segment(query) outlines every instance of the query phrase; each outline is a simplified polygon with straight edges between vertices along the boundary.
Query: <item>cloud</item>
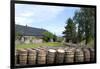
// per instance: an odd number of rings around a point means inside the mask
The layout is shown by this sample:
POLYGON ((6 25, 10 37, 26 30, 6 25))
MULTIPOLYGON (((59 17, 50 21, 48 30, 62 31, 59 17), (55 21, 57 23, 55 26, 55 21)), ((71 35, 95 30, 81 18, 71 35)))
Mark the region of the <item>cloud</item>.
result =
POLYGON ((38 22, 49 21, 55 18, 56 18, 57 15, 65 9, 61 7, 52 6, 48 6, 38 5, 30 5, 16 4, 15 7, 15 21, 17 24, 21 24, 24 25, 28 23, 28 24, 33 23, 37 21, 38 22))

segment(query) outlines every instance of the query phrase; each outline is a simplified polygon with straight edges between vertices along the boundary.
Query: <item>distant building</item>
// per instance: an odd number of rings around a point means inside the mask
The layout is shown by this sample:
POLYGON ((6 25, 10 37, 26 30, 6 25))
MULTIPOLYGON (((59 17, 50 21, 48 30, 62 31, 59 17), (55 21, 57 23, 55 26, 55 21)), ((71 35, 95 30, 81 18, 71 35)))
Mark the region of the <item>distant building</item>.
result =
POLYGON ((15 33, 17 32, 17 33, 19 33, 22 37, 20 39, 16 39, 15 42, 17 44, 17 43, 26 43, 27 45, 28 43, 42 43, 44 41, 42 39, 44 35, 43 32, 46 32, 48 30, 40 29, 40 28, 33 28, 33 27, 29 27, 26 25, 26 26, 22 26, 22 25, 15 25, 15 33), (35 37, 35 38, 34 38, 35 37), (34 39, 33 38, 34 38, 34 39))

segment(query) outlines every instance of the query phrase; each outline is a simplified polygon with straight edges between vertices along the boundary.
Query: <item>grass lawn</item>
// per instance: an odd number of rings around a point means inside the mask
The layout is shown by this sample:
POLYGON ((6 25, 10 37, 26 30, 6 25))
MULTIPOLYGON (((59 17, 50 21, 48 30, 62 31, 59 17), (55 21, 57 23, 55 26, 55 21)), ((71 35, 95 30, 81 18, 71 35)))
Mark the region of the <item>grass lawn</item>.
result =
POLYGON ((95 47, 94 40, 91 40, 87 45, 88 47, 93 48, 95 47))
POLYGON ((42 46, 63 46, 63 44, 59 42, 48 42, 44 43, 34 44, 22 44, 16 45, 16 47, 17 49, 22 48, 36 48, 42 46))

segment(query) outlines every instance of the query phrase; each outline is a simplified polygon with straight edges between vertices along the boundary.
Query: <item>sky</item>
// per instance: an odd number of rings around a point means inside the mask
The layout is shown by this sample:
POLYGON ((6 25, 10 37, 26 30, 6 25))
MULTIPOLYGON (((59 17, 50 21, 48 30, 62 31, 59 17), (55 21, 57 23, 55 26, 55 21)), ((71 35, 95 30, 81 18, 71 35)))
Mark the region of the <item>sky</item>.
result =
POLYGON ((66 22, 68 18, 73 18, 74 14, 76 10, 80 10, 79 9, 78 7, 69 7, 55 6, 51 6, 45 5, 47 6, 43 5, 36 5, 22 4, 16 4, 15 7, 15 24, 23 25, 26 26, 26 25, 32 27, 45 29, 53 33, 54 34, 56 34, 58 36, 63 36, 62 32, 65 30, 66 22))

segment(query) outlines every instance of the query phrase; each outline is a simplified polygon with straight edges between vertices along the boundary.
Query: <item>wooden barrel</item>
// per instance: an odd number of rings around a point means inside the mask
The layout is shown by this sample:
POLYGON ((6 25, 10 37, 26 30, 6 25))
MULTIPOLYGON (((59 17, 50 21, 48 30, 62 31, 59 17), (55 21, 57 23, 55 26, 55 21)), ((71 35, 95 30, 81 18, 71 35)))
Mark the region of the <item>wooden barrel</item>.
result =
POLYGON ((58 64, 63 63, 64 59, 64 54, 66 52, 62 49, 58 49, 56 55, 56 64, 58 64))
POLYGON ((46 64, 46 51, 43 49, 38 49, 37 52, 38 52, 37 59, 37 64, 46 64))
POLYGON ((28 53, 28 64, 36 64, 36 58, 37 54, 35 49, 27 49, 28 53))
POLYGON ((84 54, 82 50, 80 49, 76 49, 75 54, 75 62, 84 62, 84 54))
POLYGON ((95 53, 93 48, 89 48, 90 52, 90 61, 93 62, 95 61, 95 53))
POLYGON ((18 50, 15 50, 15 65, 18 64, 18 50))
POLYGON ((83 49, 84 55, 84 62, 90 62, 90 51, 86 48, 83 49))
POLYGON ((21 49, 19 51, 19 64, 23 65, 27 64, 27 50, 21 49))
POLYGON ((74 63, 74 50, 69 48, 66 50, 65 51, 65 58, 64 62, 67 63, 74 63))
POLYGON ((47 55, 47 64, 53 64, 55 61, 56 50, 52 49, 49 49, 47 55))

